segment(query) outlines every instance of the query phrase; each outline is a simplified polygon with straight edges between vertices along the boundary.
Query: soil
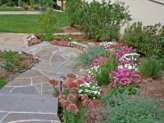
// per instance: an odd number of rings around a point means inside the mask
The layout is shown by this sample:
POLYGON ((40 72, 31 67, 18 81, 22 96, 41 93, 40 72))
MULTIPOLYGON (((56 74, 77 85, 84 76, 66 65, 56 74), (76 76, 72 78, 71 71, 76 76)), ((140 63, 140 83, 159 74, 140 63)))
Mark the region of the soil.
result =
POLYGON ((150 78, 148 79, 144 79, 141 85, 141 91, 145 97, 158 99, 159 100, 164 99, 164 78, 157 80, 155 80, 150 78))

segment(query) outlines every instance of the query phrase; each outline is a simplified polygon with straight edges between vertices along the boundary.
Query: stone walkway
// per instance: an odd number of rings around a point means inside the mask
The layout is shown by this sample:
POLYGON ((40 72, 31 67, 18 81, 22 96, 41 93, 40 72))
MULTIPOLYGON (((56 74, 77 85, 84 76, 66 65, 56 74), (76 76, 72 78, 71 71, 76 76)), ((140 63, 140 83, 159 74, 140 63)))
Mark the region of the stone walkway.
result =
POLYGON ((48 80, 53 79, 59 79, 59 78, 67 73, 74 72, 74 68, 78 61, 78 56, 81 51, 76 49, 65 47, 61 47, 55 46, 45 42, 42 43, 31 47, 29 47, 24 45, 20 50, 25 53, 32 54, 39 57, 40 61, 39 63, 35 65, 32 69, 27 71, 23 73, 7 84, 4 88, 0 90, 0 123, 56 123, 60 122, 57 113, 58 102, 56 98, 52 96, 53 88, 48 82, 48 80))

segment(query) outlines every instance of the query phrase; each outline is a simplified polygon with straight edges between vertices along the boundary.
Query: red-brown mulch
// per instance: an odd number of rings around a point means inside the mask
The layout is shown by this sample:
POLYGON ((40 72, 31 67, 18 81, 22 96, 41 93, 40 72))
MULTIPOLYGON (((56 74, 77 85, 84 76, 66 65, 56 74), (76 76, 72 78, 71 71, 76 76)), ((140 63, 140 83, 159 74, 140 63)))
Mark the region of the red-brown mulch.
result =
POLYGON ((144 79, 141 85, 141 91, 145 97, 152 98, 160 99, 164 99, 164 79, 155 80, 150 78, 148 79, 144 79))

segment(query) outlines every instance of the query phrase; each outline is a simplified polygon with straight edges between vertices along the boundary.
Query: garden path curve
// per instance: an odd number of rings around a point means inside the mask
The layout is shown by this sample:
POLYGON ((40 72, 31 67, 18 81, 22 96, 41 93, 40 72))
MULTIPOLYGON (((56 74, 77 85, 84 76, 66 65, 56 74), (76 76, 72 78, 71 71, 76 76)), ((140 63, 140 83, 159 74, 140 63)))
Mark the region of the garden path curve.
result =
POLYGON ((0 123, 60 123, 57 113, 58 102, 57 98, 56 98, 52 96, 53 88, 48 82, 49 79, 59 79, 59 78, 67 73, 71 72, 75 72, 77 73, 78 71, 74 69, 78 61, 78 56, 81 52, 80 50, 67 47, 63 47, 55 46, 45 42, 42 43, 31 47, 25 46, 20 50, 25 53, 32 54, 35 56, 39 57, 40 61, 39 63, 35 65, 32 69, 27 71, 23 73, 7 84, 4 88, 0 90, 0 123))

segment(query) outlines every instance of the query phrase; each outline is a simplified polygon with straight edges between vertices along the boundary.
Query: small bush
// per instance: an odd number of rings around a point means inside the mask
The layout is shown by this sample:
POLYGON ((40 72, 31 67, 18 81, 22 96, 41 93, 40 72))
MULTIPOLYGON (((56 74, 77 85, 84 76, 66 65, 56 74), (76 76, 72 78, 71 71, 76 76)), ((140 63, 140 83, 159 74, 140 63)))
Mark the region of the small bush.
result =
POLYGON ((82 63, 84 67, 86 67, 90 65, 92 61, 100 56, 109 56, 109 51, 108 51, 103 47, 91 47, 86 51, 88 52, 82 52, 84 53, 80 54, 80 60, 82 63))
POLYGON ((43 37, 43 38, 47 35, 53 35, 53 32, 55 27, 53 26, 56 20, 55 14, 51 8, 47 8, 49 9, 45 12, 39 15, 39 17, 37 19, 37 23, 38 23, 40 28, 39 29, 37 33, 43 37))
POLYGON ((104 123, 163 123, 164 119, 164 110, 160 108, 159 104, 153 100, 147 100, 143 98, 134 99, 130 99, 131 98, 124 100, 124 101, 121 105, 117 106, 114 107, 107 111, 105 117, 104 123))
POLYGON ((6 81, 2 80, 0 80, 0 89, 4 87, 6 85, 6 81))
POLYGON ((129 20, 130 20, 130 16, 128 13, 127 9, 125 9, 123 5, 117 3, 105 2, 104 0, 101 2, 93 1, 90 3, 82 2, 79 0, 67 0, 66 9, 71 19, 72 23, 72 25, 76 25, 81 29, 85 31, 87 37, 90 38, 94 38, 98 40, 118 40, 120 37, 120 26, 122 25, 129 20))
POLYGON ((156 79, 160 77, 161 67, 160 63, 156 58, 150 57, 152 58, 148 58, 144 60, 140 67, 140 72, 143 77, 151 77, 155 79, 156 79))
POLYGON ((139 52, 147 56, 149 56, 156 55, 160 57, 164 56, 164 26, 160 25, 162 24, 157 24, 153 26, 143 26, 142 23, 138 22, 139 23, 134 23, 126 32, 125 39, 125 43, 136 48, 138 52, 139 52))

